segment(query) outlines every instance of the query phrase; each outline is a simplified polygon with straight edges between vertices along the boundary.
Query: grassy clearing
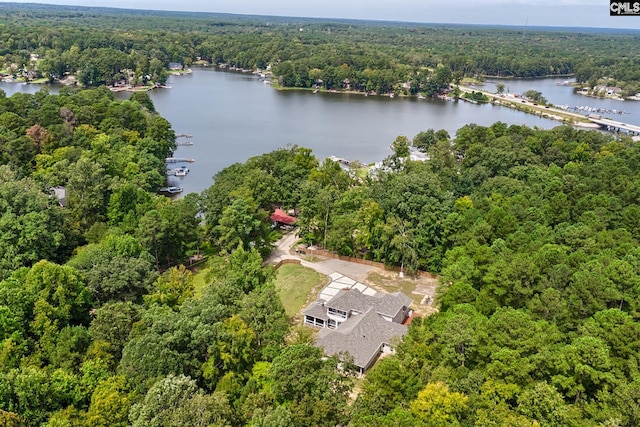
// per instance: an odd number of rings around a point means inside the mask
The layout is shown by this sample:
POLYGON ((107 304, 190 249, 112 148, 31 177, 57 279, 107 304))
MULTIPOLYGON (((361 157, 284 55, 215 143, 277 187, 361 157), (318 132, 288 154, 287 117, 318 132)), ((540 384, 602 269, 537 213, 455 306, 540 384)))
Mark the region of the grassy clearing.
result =
POLYGON ((276 284, 275 282, 276 289, 283 303, 287 317, 294 317, 306 303, 310 292, 315 288, 327 283, 327 278, 323 275, 312 270, 295 264, 283 264, 277 271, 276 284))
POLYGON ((193 274, 194 295, 198 298, 201 296, 204 289, 208 284, 205 280, 205 278, 209 270, 208 268, 202 268, 193 274))

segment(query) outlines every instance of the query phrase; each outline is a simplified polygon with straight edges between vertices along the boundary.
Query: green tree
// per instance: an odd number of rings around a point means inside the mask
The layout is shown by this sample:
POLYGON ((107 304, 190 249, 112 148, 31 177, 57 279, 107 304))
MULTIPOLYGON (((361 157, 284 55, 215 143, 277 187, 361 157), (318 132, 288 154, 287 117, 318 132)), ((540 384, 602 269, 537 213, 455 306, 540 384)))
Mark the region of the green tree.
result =
POLYGON ((2 214, 0 224, 0 278, 7 277, 13 269, 23 266, 29 266, 42 259, 48 259, 54 261, 61 261, 67 256, 67 250, 65 238, 69 235, 63 211, 50 196, 42 192, 34 181, 28 178, 18 179, 15 173, 6 166, 0 166, 0 210, 2 214))
POLYGON ((114 376, 103 380, 98 384, 91 396, 91 402, 85 417, 85 425, 93 427, 110 427, 108 426, 123 427, 128 426, 128 416, 132 401, 132 395, 126 383, 126 378, 122 376, 114 376))
POLYGON ((134 404, 131 408, 129 418, 131 425, 135 427, 145 426, 164 427, 178 425, 179 420, 188 421, 190 425, 207 426, 215 421, 214 416, 205 401, 203 401, 204 395, 195 382, 190 377, 169 375, 155 383, 146 394, 142 402, 134 404))
POLYGON ((103 167, 91 160, 83 158, 69 168, 69 181, 67 187, 67 195, 68 205, 71 212, 79 227, 87 228, 97 221, 103 220, 106 213, 107 190, 109 183, 109 177, 103 167))
POLYGON ((95 302, 99 305, 113 301, 129 301, 138 302, 151 288, 153 282, 157 277, 154 265, 153 259, 149 253, 142 251, 137 242, 130 236, 117 236, 118 240, 133 240, 138 247, 131 253, 121 253, 117 250, 107 247, 108 243, 104 242, 98 245, 90 245, 83 248, 79 248, 78 253, 68 264, 83 272, 86 278, 87 286, 92 292, 95 302))
POLYGON ((452 426, 461 425, 460 421, 466 416, 468 397, 461 393, 455 392, 450 392, 446 384, 439 382, 427 384, 423 390, 419 392, 417 398, 411 402, 410 408, 411 412, 423 422, 425 426, 452 426))
POLYGON ((218 225, 215 229, 215 233, 217 237, 217 243, 220 249, 230 253, 239 247, 249 250, 254 247, 261 251, 269 247, 267 232, 266 213, 260 210, 251 202, 249 202, 242 198, 236 198, 233 203, 224 209, 218 225))
POLYGON ((193 297, 195 288, 194 289, 192 273, 182 265, 178 267, 174 267, 166 271, 154 283, 150 293, 144 296, 145 301, 147 305, 156 304, 163 304, 173 308, 177 308, 187 299, 193 297))
POLYGON ((543 97, 541 92, 534 90, 527 90, 523 95, 527 98, 534 102, 536 102, 542 104, 546 104, 547 102, 546 98, 544 96, 543 97))
POLYGON ((129 340, 129 336, 134 324, 140 319, 141 315, 139 307, 130 302, 109 302, 95 310, 89 329, 89 332, 93 340, 92 347, 98 347, 102 343, 106 344, 106 350, 116 365, 119 362, 122 350, 129 340))
POLYGON ((292 411, 295 420, 321 419, 323 424, 332 424, 344 421, 348 391, 350 387, 350 379, 347 372, 337 370, 337 362, 334 358, 324 359, 321 351, 315 347, 301 344, 297 344, 285 348, 273 361, 270 371, 272 382, 272 391, 277 402, 296 402, 292 411), (320 412, 324 418, 317 418, 313 416, 315 410, 320 412))

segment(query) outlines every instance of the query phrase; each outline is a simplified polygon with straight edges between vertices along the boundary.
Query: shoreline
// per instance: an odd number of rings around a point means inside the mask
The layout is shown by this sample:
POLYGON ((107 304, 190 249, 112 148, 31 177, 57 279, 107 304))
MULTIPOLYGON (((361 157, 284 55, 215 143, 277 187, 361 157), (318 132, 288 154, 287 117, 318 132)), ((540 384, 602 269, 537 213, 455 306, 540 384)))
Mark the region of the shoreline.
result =
MULTIPOLYGON (((590 121, 588 115, 574 113, 552 106, 543 106, 523 99, 505 95, 500 95, 477 88, 476 84, 471 83, 467 85, 458 85, 461 93, 480 92, 489 98, 488 103, 514 109, 527 114, 536 115, 546 119, 557 121, 563 124, 593 129, 600 128, 597 124, 590 121)), ((301 91, 310 91, 324 93, 369 96, 377 96, 389 98, 399 97, 408 99, 413 98, 417 100, 425 99, 417 95, 406 95, 402 93, 389 93, 379 94, 354 90, 346 90, 310 88, 286 87, 281 86, 277 83, 269 83, 273 88, 280 91, 294 90, 301 91)), ((152 85, 148 86, 122 87, 107 86, 113 93, 126 92, 145 92, 155 89, 167 89, 171 86, 152 85)), ((66 86, 78 84, 74 76, 68 76, 64 79, 58 80, 54 84, 66 86)), ((10 83, 35 84, 50 84, 48 80, 42 79, 32 82, 26 82, 16 79, 10 83)), ((220 71, 228 71, 246 73, 248 70, 233 69, 233 67, 214 67, 220 71)), ((169 71, 170 76, 190 74, 194 71, 189 68, 183 71, 169 71)), ((602 99, 607 97, 597 97, 578 92, 575 93, 602 99)), ((442 99, 442 94, 436 97, 442 99)), ((203 65, 195 64, 198 66, 207 67, 203 65)))
POLYGON ((524 99, 506 95, 501 95, 465 86, 460 85, 459 88, 463 93, 476 92, 480 92, 489 98, 488 103, 514 109, 528 114, 537 115, 543 118, 560 122, 566 125, 577 126, 585 128, 595 129, 600 127, 596 124, 591 122, 587 116, 576 113, 569 112, 559 108, 550 106, 543 106, 524 99))
MULTIPOLYGON (((78 85, 77 79, 75 75, 68 75, 61 79, 57 79, 53 82, 51 82, 46 78, 41 78, 29 81, 25 81, 24 78, 13 79, 8 77, 3 77, 0 81, 9 84, 26 84, 49 85, 70 86, 74 86, 78 85)), ((124 92, 146 92, 155 89, 170 89, 172 86, 153 84, 155 85, 135 86, 114 86, 104 85, 110 90, 115 93, 124 92)), ((183 70, 168 70, 168 76, 178 76, 192 74, 193 70, 190 68, 183 70)), ((90 86, 85 87, 81 85, 84 88, 89 88, 90 86)))

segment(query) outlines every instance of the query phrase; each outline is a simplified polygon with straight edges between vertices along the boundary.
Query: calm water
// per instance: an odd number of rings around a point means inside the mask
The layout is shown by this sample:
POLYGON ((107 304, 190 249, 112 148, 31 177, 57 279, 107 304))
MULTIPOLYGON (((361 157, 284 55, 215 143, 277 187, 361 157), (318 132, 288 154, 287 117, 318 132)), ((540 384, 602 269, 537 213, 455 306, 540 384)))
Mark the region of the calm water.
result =
POLYGON ((452 135, 467 122, 489 125, 496 121, 550 128, 558 123, 503 108, 437 100, 424 100, 355 95, 313 93, 309 91, 279 91, 258 81, 254 76, 230 72, 219 72, 208 69, 196 69, 193 74, 173 77, 170 81, 171 89, 154 91, 151 95, 157 110, 170 121, 176 133, 191 133, 194 145, 190 147, 179 147, 175 156, 193 158, 197 161, 190 166, 191 172, 186 178, 171 178, 170 184, 183 186, 185 191, 200 192, 212 184, 212 175, 233 162, 244 162, 247 158, 291 144, 310 147, 318 158, 322 159, 333 155, 369 163, 383 159, 391 153, 389 146, 399 134, 411 138, 419 132, 430 128, 447 130, 452 135))
MULTIPOLYGON (((546 128, 557 126, 557 122, 500 107, 439 100, 424 100, 355 95, 314 93, 307 91, 277 91, 251 75, 201 68, 188 75, 170 77, 169 83, 173 88, 151 91, 150 95, 159 113, 170 121, 176 133, 191 134, 194 146, 179 146, 175 157, 195 158, 195 163, 189 164, 190 174, 182 178, 170 177, 169 185, 183 186, 186 192, 200 192, 213 184, 212 175, 234 162, 244 162, 247 158, 291 144, 312 148, 316 156, 322 159, 333 155, 369 163, 383 159, 391 153, 389 146, 399 134, 411 138, 421 131, 429 129, 445 129, 453 136, 456 130, 468 123, 489 125, 497 121, 546 128)), ((524 92, 530 89, 538 90, 551 102, 557 105, 585 105, 597 107, 623 109, 633 113, 623 116, 626 123, 640 124, 640 102, 601 100, 574 94, 571 87, 556 85, 566 79, 546 79, 542 80, 517 80, 501 81, 513 92, 524 92)), ((5 84, 0 82, 0 87, 9 95, 15 92, 35 93, 39 85, 5 84)), ((482 89, 495 91, 495 82, 488 82, 482 89)), ((51 86, 50 91, 55 94, 56 88, 51 86)))

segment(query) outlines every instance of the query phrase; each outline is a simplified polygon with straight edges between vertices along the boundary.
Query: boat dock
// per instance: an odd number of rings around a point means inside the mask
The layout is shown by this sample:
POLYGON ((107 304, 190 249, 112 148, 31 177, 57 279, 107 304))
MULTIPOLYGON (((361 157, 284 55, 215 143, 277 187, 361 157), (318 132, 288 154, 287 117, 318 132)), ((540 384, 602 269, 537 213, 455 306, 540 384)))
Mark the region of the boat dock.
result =
POLYGON ((352 162, 351 161, 344 158, 340 158, 335 156, 331 156, 330 159, 334 162, 336 162, 346 166, 351 166, 352 162))
POLYGON ((182 141, 180 142, 176 142, 176 145, 179 146, 193 146, 193 142, 191 141, 182 141))
POLYGON ((192 135, 190 134, 177 134, 176 133, 175 138, 192 138, 192 135))
POLYGON ((581 112, 591 113, 612 114, 617 114, 621 115, 626 114, 630 114, 623 110, 613 109, 602 108, 586 106, 577 106, 573 107, 563 106, 559 106, 557 107, 568 111, 581 112))
POLYGON ((181 162, 191 163, 195 162, 195 159, 191 158, 181 158, 173 157, 169 157, 165 159, 166 164, 167 163, 183 163, 181 162))

